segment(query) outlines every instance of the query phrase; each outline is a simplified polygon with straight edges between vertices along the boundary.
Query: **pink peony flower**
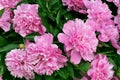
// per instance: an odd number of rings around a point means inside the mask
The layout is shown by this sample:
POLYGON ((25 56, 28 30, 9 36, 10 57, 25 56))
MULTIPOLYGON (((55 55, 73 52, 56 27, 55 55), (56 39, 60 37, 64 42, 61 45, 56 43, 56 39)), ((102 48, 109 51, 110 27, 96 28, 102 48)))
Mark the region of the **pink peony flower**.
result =
POLYGON ((23 4, 19 6, 18 6, 16 10, 14 10, 14 14, 15 14, 13 21, 14 21, 14 26, 13 27, 17 33, 18 33, 22 36, 24 37, 28 34, 32 33, 33 32, 40 32, 38 33, 43 34, 46 30, 44 26, 42 24, 41 19, 38 15, 38 5, 34 4, 33 5, 29 4, 23 4))
POLYGON ((118 15, 114 17, 114 23, 117 24, 117 27, 120 33, 120 7, 118 7, 117 15, 118 13, 118 15))
MULTIPOLYGON (((119 23, 119 18, 116 17, 114 22, 112 19, 111 18, 113 17, 111 13, 111 11, 107 5, 108 4, 102 3, 102 1, 100 0, 93 0, 86 2, 88 3, 87 7, 88 5, 87 9, 88 7, 87 13, 88 11, 88 18, 86 22, 87 24, 92 26, 95 31, 100 32, 100 35, 98 35, 98 39, 103 42, 106 42, 111 41, 111 42, 113 46, 113 47, 117 49, 118 55, 120 52, 120 48, 117 43, 117 42, 119 38, 119 33, 118 31, 119 27, 117 27, 113 24, 115 23, 113 22, 119 23), (106 14, 108 15, 105 15, 106 14)), ((118 13, 120 13, 119 10, 118 13)))
POLYGON ((62 33, 58 34, 58 38, 59 42, 63 43, 65 47, 65 49, 67 53, 70 57, 71 62, 73 62, 75 64, 79 64, 82 58, 86 61, 90 61, 93 60, 94 56, 94 52, 96 52, 96 48, 98 43, 98 41, 95 34, 94 30, 88 25, 86 25, 83 21, 79 19, 75 19, 75 21, 73 21, 71 20, 64 24, 63 31, 65 33, 62 33))
POLYGON ((26 47, 27 55, 29 55, 29 59, 30 59, 32 64, 34 64, 35 68, 34 67, 34 71, 40 75, 46 75, 44 74, 48 75, 52 75, 53 72, 60 69, 60 68, 64 67, 64 64, 65 66, 67 60, 65 56, 62 55, 62 51, 60 50, 56 44, 52 44, 53 40, 53 36, 50 34, 45 34, 41 36, 35 36, 35 43, 29 42, 27 42, 26 47))
POLYGON ((68 6, 68 11, 73 10, 77 12, 79 12, 85 14, 86 12, 86 8, 84 4, 84 1, 82 0, 62 0, 64 6, 68 6))
POLYGON ((22 0, 0 0, 0 5, 4 7, 5 8, 13 8, 22 0))
POLYGON ((118 31, 120 32, 120 15, 116 15, 118 16, 115 16, 114 21, 115 24, 117 24, 118 31))
POLYGON ((100 41, 105 42, 111 41, 113 39, 118 40, 119 36, 119 33, 117 27, 116 27, 113 25, 107 25, 101 29, 100 32, 101 33, 98 37, 100 41))
POLYGON ((99 19, 100 20, 104 20, 109 19, 113 17, 111 14, 112 13, 107 4, 106 3, 102 3, 102 1, 100 0, 93 0, 88 3, 91 4, 88 8, 87 13, 88 11, 88 17, 89 19, 98 20, 99 19), (108 15, 105 15, 106 14, 108 15))
POLYGON ((91 77, 91 80, 110 80, 114 77, 113 76, 114 71, 112 70, 113 66, 113 65, 108 62, 108 58, 104 55, 102 54, 98 54, 98 56, 97 54, 91 64, 91 66, 87 73, 89 74, 87 75, 91 77))
POLYGON ((5 8, 5 11, 4 12, 0 18, 0 27, 6 32, 10 30, 10 26, 12 21, 13 16, 12 12, 9 8, 5 8))
POLYGON ((101 2, 103 1, 99 0, 91 0, 93 1, 88 1, 88 4, 90 4, 88 7, 87 14, 88 12, 88 19, 89 21, 92 20, 92 26, 95 26, 96 30, 97 31, 99 31, 102 27, 106 27, 105 26, 104 24, 109 23, 107 24, 112 24, 113 22, 112 23, 110 19, 114 16, 112 16, 111 11, 107 5, 107 4, 101 2), (108 15, 105 15, 106 14, 108 15))
POLYGON ((3 80, 2 77, 3 76, 0 76, 0 80, 3 80))
POLYGON ((26 53, 24 50, 20 49, 15 49, 13 50, 12 50, 7 54, 6 59, 5 59, 8 70, 10 71, 13 76, 21 78, 25 77, 27 80, 33 79, 34 78, 34 74, 33 71, 34 67, 31 63, 27 58, 26 53))

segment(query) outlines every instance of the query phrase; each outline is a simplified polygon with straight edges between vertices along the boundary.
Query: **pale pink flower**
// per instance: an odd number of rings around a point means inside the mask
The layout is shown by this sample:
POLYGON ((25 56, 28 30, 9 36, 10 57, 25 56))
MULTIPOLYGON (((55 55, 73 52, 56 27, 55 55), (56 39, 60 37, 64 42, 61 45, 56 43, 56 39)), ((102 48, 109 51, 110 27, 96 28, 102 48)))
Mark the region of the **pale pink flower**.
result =
POLYGON ((2 77, 3 76, 0 76, 0 80, 3 80, 2 77))
POLYGON ((120 32, 120 14, 116 16, 115 15, 114 22, 116 24, 117 24, 118 31, 120 32))
POLYGON ((12 21, 13 16, 12 12, 9 8, 5 8, 5 11, 4 12, 0 18, 0 27, 6 32, 10 30, 10 26, 12 21))
POLYGON ((4 7, 5 8, 13 8, 22 0, 0 0, 0 5, 4 7))
POLYGON ((120 39, 116 39, 112 38, 111 41, 113 47, 117 49, 117 52, 120 56, 120 43, 117 41, 120 39))
POLYGON ((19 6, 18 6, 16 10, 14 10, 14 13, 15 15, 13 20, 15 22, 13 24, 15 25, 13 27, 17 33, 19 33, 21 36, 25 37, 28 33, 29 34, 33 32, 40 32, 38 33, 43 34, 46 30, 44 26, 42 24, 41 18, 39 17, 38 12, 38 5, 36 4, 23 4, 19 6))
POLYGON ((106 27, 105 26, 104 24, 109 23, 107 24, 112 24, 111 20, 110 20, 113 16, 112 17, 111 11, 106 3, 102 3, 102 1, 100 0, 91 0, 93 1, 89 1, 86 3, 90 4, 87 8, 89 9, 87 11, 88 15, 88 19, 89 21, 92 20, 92 24, 91 22, 92 26, 95 26, 96 31, 99 31, 102 27, 106 27), (108 15, 105 15, 106 14, 108 15))
POLYGON ((113 66, 113 65, 108 62, 108 58, 104 55, 103 54, 100 54, 96 55, 94 59, 91 63, 91 66, 87 73, 89 74, 87 75, 91 77, 91 80, 111 80, 113 77, 114 71, 112 70, 113 66))
POLYGON ((5 61, 6 61, 6 65, 8 69, 11 73, 12 75, 19 78, 23 78, 24 77, 28 80, 35 78, 34 77, 34 72, 33 71, 34 67, 31 63, 27 58, 26 53, 24 50, 20 49, 16 49, 12 50, 8 53, 7 54, 5 61))
MULTIPOLYGON (((120 28, 120 7, 118 7, 118 12, 117 10, 118 15, 114 17, 114 24, 118 25, 116 26, 117 30, 118 31, 114 30, 110 33, 117 33, 118 37, 119 36, 120 28)), ((117 41, 119 41, 119 37, 117 38, 113 37, 115 38, 111 38, 111 42, 113 47, 117 49, 117 53, 120 54, 120 43, 117 41)))
POLYGON ((77 12, 84 13, 85 15, 86 11, 86 8, 84 4, 84 1, 82 0, 62 0, 64 6, 68 6, 68 11, 73 10, 77 12))
POLYGON ((102 1, 100 0, 93 0, 88 3, 91 4, 88 8, 87 13, 88 11, 88 17, 89 19, 98 20, 99 19, 100 20, 104 20, 109 19, 113 17, 111 14, 112 13, 107 4, 106 3, 102 3, 102 1), (108 15, 105 15, 106 14, 108 15))
POLYGON ((117 27, 120 33, 120 7, 118 7, 117 16, 114 17, 114 23, 117 24, 117 27))
POLYGON ((52 34, 45 34, 41 36, 35 36, 35 43, 29 42, 27 42, 26 46, 27 54, 29 55, 29 59, 30 59, 32 64, 34 64, 35 68, 34 67, 34 71, 40 75, 52 75, 53 72, 60 69, 60 68, 64 67, 64 64, 65 66, 67 60, 65 56, 62 55, 62 51, 60 50, 56 44, 52 44, 53 40, 53 38, 52 34))
POLYGON ((63 43, 65 47, 65 50, 70 57, 71 62, 73 62, 75 64, 79 64, 82 58, 86 61, 90 61, 93 60, 94 56, 94 52, 96 52, 96 46, 97 48, 98 41, 95 34, 94 30, 88 25, 86 25, 83 21, 79 19, 75 19, 75 21, 73 21, 71 20, 64 24, 63 31, 65 33, 60 33, 58 34, 58 38, 59 42, 63 43))
POLYGON ((101 33, 98 37, 100 41, 105 42, 111 41, 113 39, 118 40, 119 36, 119 33, 117 27, 113 25, 107 25, 101 29, 100 32, 101 33))
MULTIPOLYGON (((100 32, 100 35, 98 35, 98 39, 103 42, 106 42, 111 41, 111 42, 113 46, 114 47, 116 48, 118 53, 120 52, 120 47, 118 47, 117 41, 119 38, 119 33, 117 28, 119 28, 115 26, 114 23, 115 22, 118 23, 120 22, 119 20, 120 19, 116 17, 114 22, 113 20, 111 18, 113 17, 111 13, 111 11, 108 6, 108 5, 104 3, 103 4, 101 0, 92 0, 87 2, 89 5, 86 6, 88 6, 87 9, 88 7, 87 13, 88 11, 88 18, 86 22, 87 24, 92 26, 95 31, 100 32), (105 15, 106 14, 108 15, 105 15)), ((118 12, 119 14, 119 11, 118 12)))

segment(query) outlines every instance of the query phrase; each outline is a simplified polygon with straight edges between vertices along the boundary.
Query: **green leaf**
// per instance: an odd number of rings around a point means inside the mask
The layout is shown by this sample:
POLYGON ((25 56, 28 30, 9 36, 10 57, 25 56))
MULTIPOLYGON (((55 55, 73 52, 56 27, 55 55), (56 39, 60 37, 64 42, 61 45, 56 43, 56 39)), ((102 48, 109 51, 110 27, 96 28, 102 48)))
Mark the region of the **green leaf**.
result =
POLYGON ((7 46, 1 47, 0 48, 0 52, 8 51, 13 49, 18 48, 18 44, 8 44, 7 46))
POLYGON ((0 47, 6 45, 7 44, 7 40, 1 36, 0 37, 0 47))
POLYGON ((85 63, 81 63, 78 65, 78 69, 83 72, 87 72, 90 67, 90 63, 88 62, 83 62, 85 63))
POLYGON ((35 74, 35 76, 34 80, 42 80, 42 76, 35 74))
POLYGON ((59 0, 49 0, 48 5, 51 6, 57 3, 59 0))
POLYGON ((74 78, 74 72, 73 67, 70 63, 67 68, 70 76, 73 78, 74 78))
POLYGON ((63 79, 67 79, 68 77, 68 73, 66 67, 62 68, 58 71, 58 73, 63 79))
POLYGON ((0 65, 0 75, 2 75, 5 71, 4 66, 0 65))
POLYGON ((40 34, 37 33, 32 33, 28 35, 24 38, 32 41, 34 41, 34 37, 40 34))
POLYGON ((54 80, 56 79, 52 76, 45 76, 45 80, 54 80))
POLYGON ((54 29, 53 32, 54 36, 58 36, 56 35, 60 32, 59 31, 58 29, 54 29))
POLYGON ((60 16, 60 11, 59 9, 56 19, 57 24, 59 24, 60 23, 60 19, 61 15, 60 16))
POLYGON ((112 58, 108 58, 110 63, 112 63, 114 65, 114 69, 117 69, 117 66, 112 58))
POLYGON ((7 54, 1 53, 0 56, 0 75, 4 74, 6 68, 5 65, 5 55, 7 54))
POLYGON ((59 2, 55 4, 51 7, 52 12, 53 10, 56 11, 60 10, 60 9, 62 6, 63 5, 59 2))
POLYGON ((107 43, 105 43, 101 42, 100 44, 105 47, 109 47, 111 46, 107 43))
POLYGON ((0 10, 0 18, 4 12, 4 9, 0 10))
POLYGON ((36 4, 37 2, 41 8, 45 8, 46 2, 46 0, 36 0, 36 4))
POLYGON ((53 21, 55 21, 55 17, 50 13, 47 13, 48 17, 53 21))

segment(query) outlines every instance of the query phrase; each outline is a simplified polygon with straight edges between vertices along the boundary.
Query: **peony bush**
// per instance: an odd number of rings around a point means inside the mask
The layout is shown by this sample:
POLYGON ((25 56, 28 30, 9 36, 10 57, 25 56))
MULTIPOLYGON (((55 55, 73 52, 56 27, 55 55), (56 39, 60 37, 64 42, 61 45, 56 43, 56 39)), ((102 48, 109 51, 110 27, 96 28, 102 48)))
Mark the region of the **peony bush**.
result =
POLYGON ((120 0, 0 0, 0 80, 120 80, 120 23, 120 0))

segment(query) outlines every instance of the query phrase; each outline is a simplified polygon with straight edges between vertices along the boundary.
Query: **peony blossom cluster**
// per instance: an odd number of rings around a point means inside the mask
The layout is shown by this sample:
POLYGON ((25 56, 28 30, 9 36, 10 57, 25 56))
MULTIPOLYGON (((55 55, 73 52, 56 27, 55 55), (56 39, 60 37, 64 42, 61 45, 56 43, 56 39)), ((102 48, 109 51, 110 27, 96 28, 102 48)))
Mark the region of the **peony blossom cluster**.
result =
MULTIPOLYGON (((85 14, 89 18, 85 21, 77 18, 73 20, 69 20, 68 22, 64 24, 63 28, 63 32, 58 34, 58 41, 64 45, 64 50, 68 57, 70 57, 70 62, 74 63, 75 64, 79 64, 82 60, 91 62, 90 68, 87 73, 81 80, 118 80, 118 78, 113 76, 114 72, 112 69, 114 65, 110 64, 106 55, 100 54, 94 55, 97 50, 97 46, 99 41, 104 42, 111 42, 112 46, 117 49, 117 53, 120 54, 120 45, 119 41, 120 25, 120 1, 118 0, 106 0, 109 2, 114 2, 117 7, 118 7, 118 11, 116 16, 111 15, 112 11, 108 8, 110 7, 104 2, 103 4, 102 0, 62 0, 63 5, 68 7, 68 11, 73 10, 77 12, 85 14), (95 34, 98 33, 100 34, 95 34)), ((4 8, 4 12, 0 18, 0 27, 6 32, 10 30, 11 23, 13 22, 13 26, 12 26, 16 33, 20 34, 23 37, 31 33, 36 32, 40 34, 40 36, 35 36, 34 38, 34 42, 30 42, 29 40, 26 41, 24 49, 14 49, 7 53, 5 61, 7 67, 11 74, 12 75, 19 78, 23 78, 23 76, 26 80, 30 80, 35 78, 35 73, 41 75, 51 75, 56 71, 60 70, 60 68, 63 68, 67 63, 67 58, 63 55, 62 50, 60 50, 56 44, 53 44, 53 35, 49 33, 45 33, 46 29, 42 23, 41 17, 39 17, 38 12, 38 7, 40 7, 36 4, 24 4, 18 5, 15 9, 16 5, 22 0, 0 0, 0 10, 4 8), (11 8, 15 8, 13 12, 12 12, 11 8)), ((75 80, 80 80, 77 78, 75 78, 75 80)))
POLYGON ((60 50, 56 44, 52 44, 53 40, 53 36, 50 34, 45 34, 41 36, 35 36, 35 43, 27 41, 26 46, 26 48, 24 49, 15 49, 10 51, 7 55, 5 60, 9 71, 10 71, 13 76, 21 78, 25 77, 27 80, 34 79, 34 72, 35 72, 40 75, 52 75, 53 72, 58 70, 63 67, 66 63, 67 62, 67 58, 66 57, 62 55, 62 51, 60 50))
POLYGON ((113 47, 117 49, 117 53, 120 54, 120 47, 118 43, 119 37, 119 31, 118 27, 115 26, 114 22, 116 22, 116 23, 118 22, 118 18, 116 16, 115 21, 114 21, 110 18, 114 18, 112 14, 111 15, 111 11, 106 3, 104 3, 100 0, 92 0, 87 2, 89 5, 87 5, 88 7, 86 8, 88 8, 87 12, 88 14, 88 18, 86 22, 88 24, 92 26, 94 30, 100 33, 98 36, 98 39, 103 42, 109 42, 109 41, 111 42, 113 47), (105 15, 106 14, 108 15, 105 15))
POLYGON ((77 12, 85 14, 86 12, 86 7, 84 3, 84 0, 62 0, 64 6, 68 6, 68 11, 73 10, 77 12))
POLYGON ((108 58, 104 55, 103 54, 99 54, 97 55, 96 55, 94 59, 91 63, 91 66, 87 73, 89 77, 90 75, 91 79, 92 80, 110 80, 114 77, 113 76, 114 71, 112 70, 113 66, 113 65, 108 62, 108 58))
POLYGON ((96 52, 96 48, 98 43, 98 39, 97 39, 94 31, 91 26, 88 25, 81 20, 79 19, 75 19, 75 21, 73 21, 71 20, 64 24, 63 31, 65 33, 60 33, 58 34, 58 38, 59 42, 63 43, 64 45, 65 50, 70 57, 71 62, 73 62, 75 64, 79 64, 82 58, 86 61, 90 61, 93 60, 94 56, 94 52, 96 52))
POLYGON ((15 30, 15 32, 19 33, 20 35, 24 37, 28 34, 32 33, 33 32, 40 32, 38 33, 43 34, 46 30, 44 26, 42 24, 41 19, 38 15, 38 5, 36 4, 31 4, 33 5, 29 4, 23 4, 19 6, 18 6, 16 10, 14 10, 14 15, 15 13, 14 17, 13 22, 14 20, 13 27, 15 30))

